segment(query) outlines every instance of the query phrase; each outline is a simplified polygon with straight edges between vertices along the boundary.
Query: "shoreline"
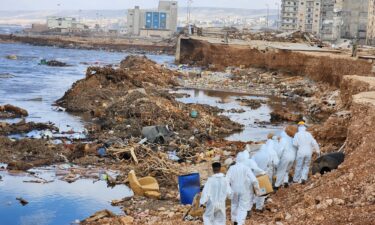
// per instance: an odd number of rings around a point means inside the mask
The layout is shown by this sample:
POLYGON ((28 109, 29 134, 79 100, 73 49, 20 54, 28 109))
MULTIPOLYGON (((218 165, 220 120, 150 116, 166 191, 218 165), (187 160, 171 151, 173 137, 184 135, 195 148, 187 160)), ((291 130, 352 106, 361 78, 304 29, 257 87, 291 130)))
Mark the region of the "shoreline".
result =
POLYGON ((120 52, 125 52, 142 53, 146 52, 156 54, 160 54, 175 55, 175 44, 172 40, 171 42, 165 41, 158 42, 151 40, 145 40, 121 38, 104 37, 72 37, 68 36, 46 35, 26 35, 0 34, 0 43, 22 43, 29 44, 37 46, 53 46, 61 48, 75 49, 94 50, 100 50, 120 52))

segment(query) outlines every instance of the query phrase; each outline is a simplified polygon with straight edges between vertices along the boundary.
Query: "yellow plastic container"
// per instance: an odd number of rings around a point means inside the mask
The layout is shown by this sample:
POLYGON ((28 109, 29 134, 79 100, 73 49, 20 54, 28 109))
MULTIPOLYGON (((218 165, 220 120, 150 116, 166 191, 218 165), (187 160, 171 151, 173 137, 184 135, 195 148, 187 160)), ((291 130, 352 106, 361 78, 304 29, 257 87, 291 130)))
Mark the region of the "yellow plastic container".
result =
POLYGON ((268 176, 269 175, 260 175, 262 176, 258 176, 257 179, 259 183, 260 191, 261 192, 257 194, 260 196, 263 196, 273 192, 274 191, 272 185, 268 176))

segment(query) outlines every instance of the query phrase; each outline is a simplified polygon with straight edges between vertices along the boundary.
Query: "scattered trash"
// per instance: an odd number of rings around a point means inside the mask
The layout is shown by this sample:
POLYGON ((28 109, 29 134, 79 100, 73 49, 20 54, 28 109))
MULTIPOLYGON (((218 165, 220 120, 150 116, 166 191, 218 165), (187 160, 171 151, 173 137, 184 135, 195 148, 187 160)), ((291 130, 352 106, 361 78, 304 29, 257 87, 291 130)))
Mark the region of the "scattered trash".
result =
POLYGON ((180 200, 181 204, 185 204, 183 205, 189 204, 191 205, 196 194, 200 192, 200 177, 199 173, 194 173, 190 174, 181 176, 178 177, 178 182, 180 194, 180 200))
POLYGON ((131 170, 128 175, 128 178, 130 186, 133 191, 136 195, 149 197, 151 198, 155 198, 159 199, 161 196, 158 183, 156 179, 150 176, 141 178, 139 179, 137 178, 135 173, 134 170, 131 170))
POLYGON ((321 156, 313 162, 312 167, 312 173, 313 175, 317 173, 323 174, 331 171, 338 168, 339 165, 344 162, 345 156, 345 154, 341 152, 332 152, 334 153, 329 153, 321 156))
POLYGON ((48 61, 45 59, 41 59, 39 65, 45 65, 53 67, 63 67, 70 66, 66 63, 55 60, 52 60, 48 61))
POLYGON ((198 112, 196 110, 192 110, 194 111, 191 111, 190 116, 193 118, 197 118, 198 116, 198 112))
POLYGON ((18 59, 17 55, 9 55, 5 57, 8 59, 13 60, 17 60, 18 59))
POLYGON ((161 144, 166 142, 173 134, 174 133, 170 131, 167 126, 147 126, 149 127, 144 127, 142 130, 142 135, 147 138, 147 140, 151 142, 152 143, 159 143, 161 144))
POLYGON ((29 202, 24 199, 20 197, 16 198, 16 200, 18 200, 22 206, 24 206, 28 204, 29 202))
POLYGON ((0 78, 6 79, 9 78, 13 78, 16 76, 9 73, 0 73, 0 78))
POLYGON ((103 148, 99 148, 97 152, 100 157, 102 157, 106 156, 106 148, 102 147, 103 148))
POLYGON ((178 161, 181 159, 177 156, 176 151, 171 151, 169 152, 168 153, 168 158, 173 161, 178 161))

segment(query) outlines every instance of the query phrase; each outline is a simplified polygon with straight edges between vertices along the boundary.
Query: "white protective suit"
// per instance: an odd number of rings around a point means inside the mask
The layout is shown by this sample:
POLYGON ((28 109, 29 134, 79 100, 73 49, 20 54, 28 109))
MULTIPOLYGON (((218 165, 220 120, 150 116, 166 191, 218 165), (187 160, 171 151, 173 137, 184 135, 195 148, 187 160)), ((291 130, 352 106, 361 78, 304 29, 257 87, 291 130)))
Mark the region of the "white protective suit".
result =
POLYGON ((280 159, 279 166, 278 164, 276 175, 276 180, 275 187, 279 187, 284 184, 289 183, 289 172, 291 169, 294 163, 295 162, 297 149, 294 147, 293 142, 293 138, 289 136, 284 132, 282 132, 281 136, 281 140, 279 145, 280 159))
POLYGON ((205 212, 203 216, 203 220, 205 225, 226 225, 226 197, 230 197, 231 191, 228 180, 226 178, 223 173, 218 173, 208 178, 201 195, 200 202, 201 205, 206 204, 206 208, 205 212))
POLYGON ((272 141, 273 139, 273 146, 274 150, 277 154, 279 159, 281 158, 280 145, 280 143, 278 139, 279 139, 278 136, 273 136, 272 141))
MULTIPOLYGON (((269 139, 254 156, 253 158, 261 170, 266 171, 266 174, 270 177, 270 182, 273 183, 273 176, 275 173, 277 166, 279 163, 279 159, 275 150, 274 149, 274 140, 269 139)), ((261 210, 263 209, 266 198, 267 197, 261 196, 263 197, 255 197, 255 201, 256 207, 257 210, 261 210)))
POLYGON ((250 158, 250 155, 248 151, 246 150, 245 149, 242 153, 244 158, 244 164, 251 168, 255 176, 262 175, 266 174, 266 172, 260 168, 258 166, 254 159, 250 158))
POLYGON ((320 149, 318 144, 311 134, 310 133, 306 131, 306 127, 301 125, 298 129, 298 131, 293 140, 293 145, 297 147, 296 163, 295 172, 293 180, 295 182, 302 183, 302 180, 307 181, 312 155, 314 149, 319 155, 320 153, 320 149))
POLYGON ((240 225, 246 224, 245 222, 248 210, 251 208, 251 204, 253 200, 254 193, 254 189, 259 190, 259 185, 258 181, 249 167, 244 164, 244 159, 243 152, 241 152, 237 155, 236 164, 230 167, 227 173, 227 178, 230 184, 232 192, 231 197, 231 218, 232 222, 236 222, 240 225))

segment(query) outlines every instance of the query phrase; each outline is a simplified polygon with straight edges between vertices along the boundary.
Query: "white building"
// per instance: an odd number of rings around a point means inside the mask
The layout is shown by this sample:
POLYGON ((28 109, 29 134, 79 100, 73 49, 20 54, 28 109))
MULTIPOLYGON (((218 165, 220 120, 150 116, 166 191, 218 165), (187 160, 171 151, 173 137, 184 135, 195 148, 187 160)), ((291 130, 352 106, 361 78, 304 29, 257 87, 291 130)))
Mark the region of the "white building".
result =
POLYGON ((77 21, 76 18, 72 17, 62 17, 50 16, 52 17, 47 17, 47 25, 48 29, 54 29, 64 33, 65 32, 71 32, 83 30, 88 28, 87 26, 77 21))
POLYGON ((139 6, 137 6, 133 9, 128 9, 127 22, 127 26, 128 34, 130 35, 148 37, 171 37, 177 30, 177 19, 178 5, 177 1, 159 1, 159 5, 157 10, 141 10, 139 6))
POLYGON ((321 13, 321 0, 282 0, 282 14, 281 29, 287 31, 293 31, 298 30, 306 32, 310 32, 318 35, 320 29, 321 13))

